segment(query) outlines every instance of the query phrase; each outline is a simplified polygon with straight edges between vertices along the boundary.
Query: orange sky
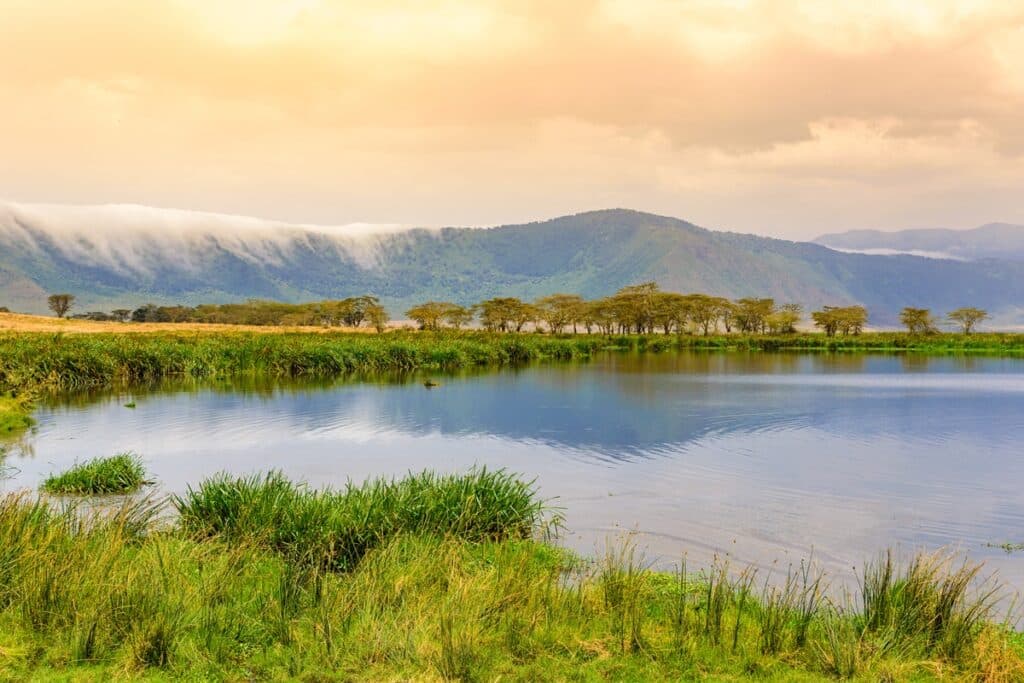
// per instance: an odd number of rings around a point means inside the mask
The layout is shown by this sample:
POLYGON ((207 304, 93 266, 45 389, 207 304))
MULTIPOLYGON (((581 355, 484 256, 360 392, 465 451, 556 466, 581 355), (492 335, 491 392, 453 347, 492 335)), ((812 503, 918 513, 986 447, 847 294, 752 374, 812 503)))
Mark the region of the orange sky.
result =
POLYGON ((0 196, 11 200, 80 203, 127 202, 247 214, 293 221, 337 223, 490 224, 527 220, 595 208, 623 206, 679 216, 709 227, 798 238, 853 227, 972 226, 990 221, 1024 222, 1024 9, 1021 0, 913 0, 881 2, 827 2, 820 0, 366 0, 0 0, 0 196))

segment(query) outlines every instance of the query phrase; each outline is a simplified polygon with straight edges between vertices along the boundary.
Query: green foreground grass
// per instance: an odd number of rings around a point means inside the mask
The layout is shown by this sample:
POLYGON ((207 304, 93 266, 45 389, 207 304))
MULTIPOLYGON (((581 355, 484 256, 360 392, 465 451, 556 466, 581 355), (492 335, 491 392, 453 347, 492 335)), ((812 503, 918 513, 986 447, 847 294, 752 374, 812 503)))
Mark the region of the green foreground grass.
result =
POLYGON ((1024 353, 1024 335, 994 334, 915 336, 891 333, 829 338, 821 334, 768 335, 664 335, 628 336, 513 334, 450 331, 444 332, 391 332, 383 334, 233 333, 215 332, 59 335, 35 333, 0 334, 0 391, 20 392, 38 388, 62 390, 157 380, 168 377, 214 377, 251 373, 282 377, 309 376, 331 377, 357 372, 432 370, 522 363, 539 360, 566 360, 586 358, 603 349, 662 351, 677 349, 733 349, 751 351, 911 351, 923 353, 981 353, 1014 355, 1024 353))
POLYGON ((539 502, 532 487, 505 473, 479 470, 460 476, 417 475, 398 481, 377 481, 336 491, 313 491, 274 475, 210 480, 171 501, 178 514, 172 521, 148 500, 132 500, 115 509, 58 508, 24 494, 0 498, 0 676, 10 679, 104 680, 114 677, 178 680, 737 680, 808 681, 839 678, 868 681, 939 680, 1024 680, 1024 662, 1018 636, 991 621, 995 589, 977 585, 977 568, 939 556, 921 556, 900 570, 885 556, 862 572, 860 596, 835 602, 819 573, 804 565, 772 580, 719 563, 698 573, 648 571, 625 545, 596 561, 584 561, 542 539, 557 518, 539 502))
POLYGON ((124 453, 113 456, 97 458, 75 465, 67 471, 47 477, 41 487, 43 491, 56 495, 101 495, 124 494, 136 492, 146 484, 144 467, 139 457, 130 453, 124 453))

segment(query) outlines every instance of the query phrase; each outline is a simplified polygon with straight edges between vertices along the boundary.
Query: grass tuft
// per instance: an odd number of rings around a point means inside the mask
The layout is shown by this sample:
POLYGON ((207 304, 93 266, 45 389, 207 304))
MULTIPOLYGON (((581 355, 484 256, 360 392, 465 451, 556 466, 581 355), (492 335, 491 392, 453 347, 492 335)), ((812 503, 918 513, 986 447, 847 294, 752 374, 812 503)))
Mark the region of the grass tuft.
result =
POLYGON ((439 475, 429 472, 410 475, 400 480, 376 479, 357 485, 350 482, 344 490, 314 490, 292 482, 278 472, 248 477, 219 476, 172 499, 183 531, 199 538, 221 537, 229 541, 262 545, 306 563, 342 570, 353 568, 368 551, 401 534, 449 535, 472 542, 530 537, 542 527, 560 522, 557 514, 550 513, 531 485, 502 470, 477 469, 462 475, 439 475))
POLYGON ((76 465, 61 474, 49 476, 42 484, 42 488, 45 492, 56 495, 104 495, 133 493, 147 483, 142 462, 135 454, 124 453, 115 456, 96 458, 76 465))

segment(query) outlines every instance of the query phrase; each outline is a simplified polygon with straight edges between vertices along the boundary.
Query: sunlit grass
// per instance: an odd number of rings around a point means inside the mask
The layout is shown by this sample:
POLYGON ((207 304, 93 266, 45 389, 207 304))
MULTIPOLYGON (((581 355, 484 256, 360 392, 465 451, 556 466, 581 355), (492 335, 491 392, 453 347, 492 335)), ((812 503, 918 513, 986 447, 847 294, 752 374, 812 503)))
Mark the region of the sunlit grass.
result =
POLYGON ((64 472, 46 477, 41 487, 45 492, 56 495, 105 495, 133 493, 141 488, 146 483, 144 467, 139 457, 130 453, 125 453, 109 457, 96 458, 73 466, 64 472))
POLYGON ((771 580, 721 559, 697 573, 683 565, 674 573, 653 572, 629 545, 615 545, 597 561, 586 561, 539 538, 548 517, 530 487, 511 476, 479 472, 458 476, 418 475, 407 480, 373 482, 335 492, 311 491, 275 475, 207 481, 177 503, 185 512, 177 522, 146 501, 129 500, 110 508, 56 506, 19 493, 0 498, 0 678, 65 680, 123 678, 214 680, 723 680, 814 681, 1023 680, 1024 668, 1018 635, 992 620, 999 586, 979 582, 978 567, 954 562, 949 555, 922 555, 902 565, 886 554, 862 572, 863 593, 840 601, 820 570, 807 563, 771 580), (371 538, 358 555, 339 553, 334 539, 371 538), (279 506, 297 503, 302 509, 293 515, 279 506), (325 556, 346 561, 308 562, 325 556))

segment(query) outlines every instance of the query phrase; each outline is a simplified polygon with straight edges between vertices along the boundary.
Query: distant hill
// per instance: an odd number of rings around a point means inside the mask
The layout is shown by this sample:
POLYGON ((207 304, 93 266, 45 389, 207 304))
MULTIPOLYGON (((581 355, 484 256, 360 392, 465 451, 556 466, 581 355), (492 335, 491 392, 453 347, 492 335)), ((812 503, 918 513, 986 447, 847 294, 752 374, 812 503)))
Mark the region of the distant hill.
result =
POLYGON ((0 204, 0 305, 27 312, 44 312, 46 292, 67 291, 79 297, 79 311, 164 303, 222 302, 256 297, 295 301, 375 293, 397 317, 411 304, 434 298, 470 303, 501 294, 530 299, 555 292, 575 292, 591 298, 609 294, 625 285, 656 279, 665 289, 730 296, 767 296, 808 306, 860 303, 869 307, 874 325, 894 325, 901 306, 928 306, 940 313, 966 304, 990 308, 1001 325, 1024 323, 1024 263, 997 261, 974 262, 842 253, 819 245, 707 230, 681 220, 626 210, 593 211, 536 223, 490 228, 399 229, 393 226, 303 226, 229 216, 131 206, 70 207, 9 204, 0 204))
POLYGON ((831 248, 877 254, 899 252, 942 258, 977 260, 989 258, 1024 261, 1024 226, 1002 223, 992 223, 971 230, 921 229, 886 232, 874 230, 858 230, 819 236, 813 241, 831 248))

